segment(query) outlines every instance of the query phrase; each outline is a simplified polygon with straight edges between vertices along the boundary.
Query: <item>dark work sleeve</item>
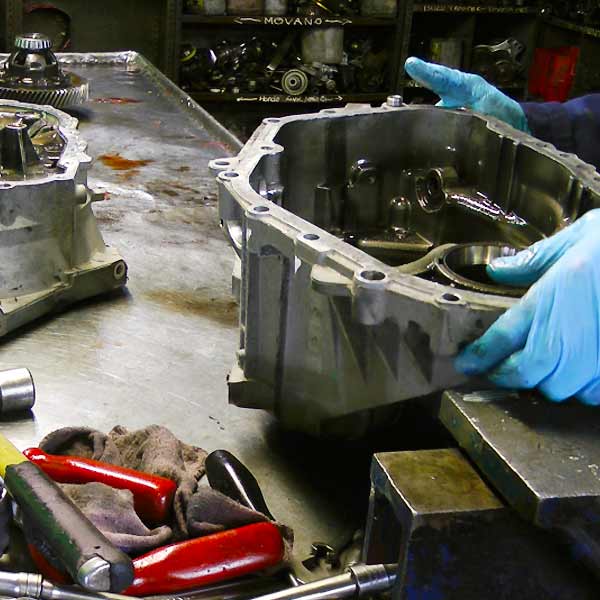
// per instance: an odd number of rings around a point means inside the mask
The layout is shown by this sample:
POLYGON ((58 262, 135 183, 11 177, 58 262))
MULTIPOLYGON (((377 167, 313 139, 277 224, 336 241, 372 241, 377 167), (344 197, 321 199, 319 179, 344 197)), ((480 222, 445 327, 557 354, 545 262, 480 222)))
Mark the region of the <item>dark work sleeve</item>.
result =
POLYGON ((526 115, 531 132, 535 137, 555 145, 560 151, 575 153, 583 160, 600 169, 600 94, 592 94, 562 103, 553 102, 543 103, 523 103, 522 107, 526 115))

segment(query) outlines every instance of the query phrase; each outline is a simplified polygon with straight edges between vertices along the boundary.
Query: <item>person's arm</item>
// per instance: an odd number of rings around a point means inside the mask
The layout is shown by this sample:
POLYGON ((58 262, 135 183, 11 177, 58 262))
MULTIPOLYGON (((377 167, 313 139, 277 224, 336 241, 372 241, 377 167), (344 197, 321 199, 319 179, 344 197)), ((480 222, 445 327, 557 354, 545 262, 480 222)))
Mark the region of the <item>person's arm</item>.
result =
POLYGON ((525 103, 521 105, 526 117, 531 134, 540 139, 556 146, 559 150, 576 154, 583 160, 600 169, 600 94, 592 94, 563 103, 552 102, 546 103, 525 103))
POLYGON ((576 154, 583 160, 600 169, 600 94, 593 94, 563 103, 517 103, 478 75, 466 73, 411 57, 406 61, 405 70, 411 77, 440 96, 439 106, 447 108, 465 107, 485 115, 495 117, 517 128, 556 146, 559 150, 576 154))

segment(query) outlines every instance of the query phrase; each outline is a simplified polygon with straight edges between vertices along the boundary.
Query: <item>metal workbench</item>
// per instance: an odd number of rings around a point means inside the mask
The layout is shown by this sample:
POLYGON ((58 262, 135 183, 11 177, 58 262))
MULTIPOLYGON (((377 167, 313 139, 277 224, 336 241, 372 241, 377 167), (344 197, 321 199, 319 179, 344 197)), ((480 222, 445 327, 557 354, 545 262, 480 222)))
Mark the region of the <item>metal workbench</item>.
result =
POLYGON ((169 427, 181 439, 209 450, 225 447, 240 457, 256 473, 273 514, 296 530, 296 559, 306 557, 314 540, 338 544, 362 523, 367 500, 370 448, 341 447, 283 433, 266 413, 236 408, 227 404, 226 376, 237 348, 237 307, 230 292, 233 255, 218 226, 216 189, 207 167, 208 160, 238 151, 239 142, 141 57, 134 53, 62 56, 72 69, 90 80, 92 100, 73 114, 80 119, 80 128, 94 162, 89 177, 92 188, 105 190, 107 198, 94 207, 105 241, 118 249, 129 265, 129 280, 126 291, 80 304, 63 313, 44 318, 0 341, 0 368, 29 366, 37 386, 37 403, 32 415, 0 421, 0 430, 21 448, 36 444, 43 436, 58 427, 84 425, 107 431, 117 424, 133 429, 156 423, 169 427))

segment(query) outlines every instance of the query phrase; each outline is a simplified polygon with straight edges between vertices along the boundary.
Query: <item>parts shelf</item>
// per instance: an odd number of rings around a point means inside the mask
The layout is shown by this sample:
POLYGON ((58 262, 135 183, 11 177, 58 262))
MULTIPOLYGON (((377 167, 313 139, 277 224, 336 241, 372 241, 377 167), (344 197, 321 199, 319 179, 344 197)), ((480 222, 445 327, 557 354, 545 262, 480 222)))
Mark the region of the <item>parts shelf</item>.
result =
POLYGON ((293 96, 284 94, 230 93, 208 92, 190 92, 190 96, 199 103, 208 102, 230 102, 245 103, 252 102, 268 104, 332 104, 355 103, 369 103, 374 104, 384 102, 388 94, 382 93, 367 93, 293 96))
POLYGON ((529 14, 536 14, 540 12, 540 7, 528 6, 518 6, 512 7, 498 6, 447 4, 419 4, 414 4, 414 12, 427 13, 462 13, 485 14, 512 14, 516 15, 529 14))
POLYGON ((527 94, 527 74, 537 40, 541 9, 539 6, 484 6, 480 5, 417 3, 399 0, 396 18, 377 18, 354 15, 349 16, 323 15, 316 16, 296 15, 277 16, 265 15, 249 16, 181 14, 179 27, 180 41, 198 45, 205 44, 212 38, 216 44, 221 40, 244 40, 254 35, 262 39, 266 36, 275 36, 278 28, 287 31, 297 28, 304 30, 316 27, 344 27, 347 40, 350 33, 381 42, 383 35, 389 52, 385 88, 374 93, 342 92, 338 94, 314 89, 298 96, 288 96, 277 92, 278 84, 261 93, 192 92, 192 96, 200 102, 245 102, 289 104, 330 104, 350 102, 381 102, 390 94, 406 94, 409 99, 420 89, 405 80, 404 63, 409 54, 428 59, 435 59, 430 53, 434 42, 458 40, 461 47, 458 53, 458 63, 451 65, 469 70, 474 46, 495 44, 499 40, 516 36, 526 49, 523 55, 523 70, 518 79, 504 86, 516 99, 524 99, 527 94))
POLYGON ((183 14, 182 19, 182 24, 187 25, 192 24, 242 26, 309 27, 353 26, 360 27, 394 27, 396 19, 361 17, 331 16, 307 16, 299 15, 277 16, 272 15, 254 16, 232 16, 224 15, 220 16, 188 14, 183 14))

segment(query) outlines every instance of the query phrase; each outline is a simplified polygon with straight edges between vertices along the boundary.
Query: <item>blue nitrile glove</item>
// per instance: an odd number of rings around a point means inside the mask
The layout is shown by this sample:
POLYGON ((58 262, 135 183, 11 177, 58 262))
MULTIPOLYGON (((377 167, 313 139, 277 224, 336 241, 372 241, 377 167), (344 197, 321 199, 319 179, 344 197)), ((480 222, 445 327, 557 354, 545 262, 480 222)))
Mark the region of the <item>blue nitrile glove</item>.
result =
POLYGON ((416 82, 431 90, 442 98, 438 105, 445 108, 467 108, 484 115, 495 117, 524 132, 530 133, 526 116, 521 106, 514 100, 504 94, 480 76, 466 73, 440 65, 426 62, 415 57, 409 57, 405 64, 405 70, 416 82))
POLYGON ((551 237, 538 242, 514 256, 496 259, 488 268, 489 275, 500 284, 523 286, 537 281, 520 301, 500 317, 482 337, 470 345, 457 357, 455 365, 457 370, 468 375, 487 373, 490 380, 498 386, 506 388, 537 388, 551 400, 561 401, 573 396, 587 404, 600 405, 600 208, 587 213, 573 224, 551 237))

